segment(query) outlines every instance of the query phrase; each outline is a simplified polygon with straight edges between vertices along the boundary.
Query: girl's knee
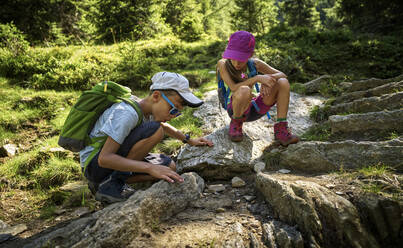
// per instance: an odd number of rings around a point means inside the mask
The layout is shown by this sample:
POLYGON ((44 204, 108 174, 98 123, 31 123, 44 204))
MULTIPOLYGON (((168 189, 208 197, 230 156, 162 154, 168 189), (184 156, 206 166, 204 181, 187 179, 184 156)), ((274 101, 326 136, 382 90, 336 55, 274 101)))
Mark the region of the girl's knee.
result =
POLYGON ((288 79, 284 78, 279 78, 277 82, 280 88, 283 89, 290 89, 290 85, 288 79))
POLYGON ((251 91, 251 89, 247 86, 241 86, 234 92, 232 97, 236 99, 237 100, 250 100, 252 96, 251 91))
POLYGON ((170 166, 169 164, 169 168, 170 168, 174 171, 176 172, 176 165, 174 161, 171 161, 170 166))

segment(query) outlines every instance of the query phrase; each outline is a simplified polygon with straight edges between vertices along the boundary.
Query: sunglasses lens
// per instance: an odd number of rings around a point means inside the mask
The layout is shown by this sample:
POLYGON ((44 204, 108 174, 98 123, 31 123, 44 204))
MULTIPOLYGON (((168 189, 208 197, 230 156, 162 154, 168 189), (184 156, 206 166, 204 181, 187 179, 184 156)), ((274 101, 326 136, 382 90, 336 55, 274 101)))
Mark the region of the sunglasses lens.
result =
POLYGON ((173 115, 177 116, 180 115, 180 111, 179 113, 178 109, 174 108, 170 110, 170 114, 173 115))

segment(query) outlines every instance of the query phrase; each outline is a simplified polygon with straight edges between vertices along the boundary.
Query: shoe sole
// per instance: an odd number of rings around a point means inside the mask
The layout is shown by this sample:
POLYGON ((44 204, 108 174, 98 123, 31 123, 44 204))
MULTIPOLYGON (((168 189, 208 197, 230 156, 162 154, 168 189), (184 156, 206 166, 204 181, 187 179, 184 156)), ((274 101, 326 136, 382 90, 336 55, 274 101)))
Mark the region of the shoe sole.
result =
POLYGON ((95 199, 103 203, 110 204, 118 202, 122 202, 126 200, 127 199, 122 198, 118 198, 108 195, 107 195, 97 192, 95 195, 95 199))

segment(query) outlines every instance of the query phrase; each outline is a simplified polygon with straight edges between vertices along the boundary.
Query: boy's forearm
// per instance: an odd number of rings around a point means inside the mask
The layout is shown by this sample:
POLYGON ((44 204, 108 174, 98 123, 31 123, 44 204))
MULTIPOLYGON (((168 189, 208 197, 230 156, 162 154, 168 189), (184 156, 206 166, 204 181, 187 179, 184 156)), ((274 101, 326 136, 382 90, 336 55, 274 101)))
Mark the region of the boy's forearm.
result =
POLYGON ((161 123, 161 127, 162 126, 165 133, 169 136, 173 138, 175 138, 182 141, 183 140, 186 138, 185 134, 182 133, 182 132, 171 125, 167 123, 161 123))
POLYGON ((128 159, 117 154, 111 153, 110 154, 104 155, 100 155, 98 159, 98 164, 99 162, 100 167, 107 168, 120 171, 137 172, 144 173, 148 173, 151 164, 143 161, 140 161, 128 159))

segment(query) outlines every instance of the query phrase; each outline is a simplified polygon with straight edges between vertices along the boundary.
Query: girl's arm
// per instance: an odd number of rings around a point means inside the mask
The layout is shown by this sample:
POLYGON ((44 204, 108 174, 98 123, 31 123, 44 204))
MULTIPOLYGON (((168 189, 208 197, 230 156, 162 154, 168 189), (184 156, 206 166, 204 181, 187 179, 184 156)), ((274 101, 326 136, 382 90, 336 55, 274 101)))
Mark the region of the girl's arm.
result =
POLYGON ((280 71, 272 67, 263 61, 259 59, 254 59, 255 64, 257 71, 263 74, 269 74, 270 76, 275 78, 276 80, 280 78, 287 78, 287 75, 280 71))

